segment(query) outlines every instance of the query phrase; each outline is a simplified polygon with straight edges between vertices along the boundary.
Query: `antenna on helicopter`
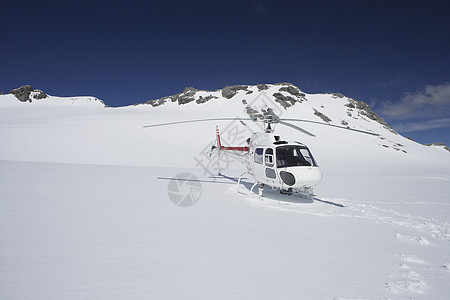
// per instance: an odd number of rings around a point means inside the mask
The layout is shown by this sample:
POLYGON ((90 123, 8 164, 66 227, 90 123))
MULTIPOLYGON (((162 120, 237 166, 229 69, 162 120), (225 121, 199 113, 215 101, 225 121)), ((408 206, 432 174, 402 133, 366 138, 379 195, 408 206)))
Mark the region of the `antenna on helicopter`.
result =
POLYGON ((268 124, 267 125, 265 129, 265 133, 272 133, 273 131, 272 127, 271 126, 271 122, 264 122, 268 124))

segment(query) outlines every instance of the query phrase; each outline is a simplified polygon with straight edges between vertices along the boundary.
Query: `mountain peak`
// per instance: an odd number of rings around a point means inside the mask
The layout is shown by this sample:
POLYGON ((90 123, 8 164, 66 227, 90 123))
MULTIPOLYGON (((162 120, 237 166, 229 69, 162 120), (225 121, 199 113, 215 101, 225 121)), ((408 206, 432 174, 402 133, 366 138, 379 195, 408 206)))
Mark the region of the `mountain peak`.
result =
MULTIPOLYGON (((324 109, 324 105, 314 105, 317 100, 315 96, 320 95, 328 99, 326 102, 330 102, 340 100, 345 107, 339 110, 345 109, 344 116, 338 115, 339 119, 336 125, 348 126, 352 121, 351 119, 365 118, 375 121, 391 132, 397 134, 395 130, 377 114, 371 108, 366 102, 353 99, 346 96, 340 93, 314 94, 308 94, 304 92, 298 87, 290 83, 279 83, 275 84, 238 85, 227 86, 221 89, 214 91, 199 90, 193 87, 185 87, 182 92, 178 94, 148 101, 142 104, 149 104, 154 107, 158 107, 167 103, 178 103, 178 105, 184 105, 193 102, 197 104, 203 104, 211 100, 221 99, 226 100, 232 100, 238 97, 246 107, 246 111, 249 111, 249 103, 248 98, 255 99, 263 95, 267 99, 276 103, 281 106, 282 111, 286 111, 299 104, 310 102, 313 107, 307 109, 312 109, 314 115, 321 119, 325 123, 332 123, 334 119, 326 114, 329 113, 336 115, 331 109, 324 109)), ((334 109, 339 107, 334 104, 332 105, 334 109)), ((300 109, 304 111, 307 107, 301 107, 300 109)))

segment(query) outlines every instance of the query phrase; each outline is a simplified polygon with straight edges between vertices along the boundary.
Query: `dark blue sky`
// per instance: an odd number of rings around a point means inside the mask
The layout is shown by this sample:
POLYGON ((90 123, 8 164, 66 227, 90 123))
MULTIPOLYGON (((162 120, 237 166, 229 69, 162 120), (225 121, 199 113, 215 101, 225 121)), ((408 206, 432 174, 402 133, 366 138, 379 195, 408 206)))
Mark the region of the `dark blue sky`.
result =
POLYGON ((112 106, 128 105, 178 93, 187 86, 210 90, 218 89, 227 85, 290 82, 309 93, 336 92, 370 103, 375 111, 396 127, 423 143, 437 141, 450 142, 450 4, 446 1, 211 1, 61 1, 3 1, 0 19, 1 60, 0 91, 5 92, 27 83, 50 94, 59 96, 94 95, 112 106))

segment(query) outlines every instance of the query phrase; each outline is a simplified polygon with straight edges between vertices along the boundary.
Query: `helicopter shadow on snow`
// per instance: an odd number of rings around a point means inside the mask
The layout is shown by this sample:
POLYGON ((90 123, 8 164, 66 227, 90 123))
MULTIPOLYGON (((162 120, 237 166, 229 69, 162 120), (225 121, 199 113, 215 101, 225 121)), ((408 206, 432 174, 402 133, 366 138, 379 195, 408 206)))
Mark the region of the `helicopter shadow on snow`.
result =
MULTIPOLYGON (((279 205, 300 204, 309 204, 317 202, 342 208, 346 207, 344 204, 336 203, 331 201, 323 200, 317 197, 313 197, 313 199, 309 199, 305 197, 298 195, 285 195, 280 193, 278 189, 276 190, 266 187, 263 191, 263 198, 278 202, 279 205)), ((159 177, 156 179, 162 180, 166 180, 188 182, 210 183, 213 184, 238 184, 238 178, 229 176, 219 173, 218 176, 208 177, 213 180, 204 180, 188 178, 177 178, 159 177), (225 179, 230 181, 218 181, 215 179, 225 179)), ((244 180, 249 178, 243 178, 240 183, 240 188, 245 187, 245 194, 257 196, 258 194, 258 189, 259 188, 255 187, 252 194, 250 194, 251 189, 254 184, 255 183, 244 180)))
MULTIPOLYGON (((289 205, 290 203, 295 204, 310 204, 315 202, 319 202, 325 204, 343 208, 347 206, 342 204, 320 199, 314 196, 312 200, 305 197, 298 195, 285 195, 280 193, 278 189, 276 190, 270 189, 272 188, 265 187, 263 191, 263 197, 270 200, 277 201, 281 205, 289 205)), ((250 195, 258 195, 258 189, 259 188, 255 187, 252 194, 250 194, 251 189, 254 183, 245 180, 241 180, 240 183, 241 186, 245 187, 246 192, 250 195)), ((217 177, 211 177, 214 178, 218 178, 227 179, 236 183, 238 183, 238 178, 234 177, 227 176, 223 174, 219 173, 217 177)), ((248 179, 247 177, 242 179, 248 179)))

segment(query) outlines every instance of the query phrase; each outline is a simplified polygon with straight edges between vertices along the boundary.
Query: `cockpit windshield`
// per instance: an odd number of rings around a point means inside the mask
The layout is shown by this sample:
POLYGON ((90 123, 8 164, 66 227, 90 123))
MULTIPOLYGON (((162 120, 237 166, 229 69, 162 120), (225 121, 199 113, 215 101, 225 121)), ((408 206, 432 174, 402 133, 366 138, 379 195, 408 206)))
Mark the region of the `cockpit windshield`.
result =
POLYGON ((317 166, 317 165, 313 157, 308 148, 304 146, 290 145, 282 146, 276 148, 276 157, 277 167, 280 168, 298 166, 317 166))

